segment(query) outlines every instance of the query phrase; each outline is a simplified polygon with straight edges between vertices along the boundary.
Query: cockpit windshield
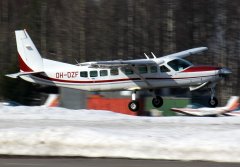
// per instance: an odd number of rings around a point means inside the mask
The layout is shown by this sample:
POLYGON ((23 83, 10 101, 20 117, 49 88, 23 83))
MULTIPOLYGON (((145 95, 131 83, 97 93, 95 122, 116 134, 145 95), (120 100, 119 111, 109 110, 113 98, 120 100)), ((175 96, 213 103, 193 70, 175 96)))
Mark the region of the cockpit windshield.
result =
POLYGON ((192 64, 186 61, 180 59, 176 59, 171 61, 170 61, 167 63, 170 67, 176 71, 180 71, 185 69, 192 65, 192 64))

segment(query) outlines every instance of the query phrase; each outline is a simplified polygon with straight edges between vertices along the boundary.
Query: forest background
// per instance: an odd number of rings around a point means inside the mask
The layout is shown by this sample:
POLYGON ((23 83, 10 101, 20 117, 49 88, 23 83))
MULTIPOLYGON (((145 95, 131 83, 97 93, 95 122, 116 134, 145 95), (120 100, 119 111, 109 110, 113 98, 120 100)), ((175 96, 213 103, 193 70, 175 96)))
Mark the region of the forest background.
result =
POLYGON ((240 95, 239 69, 240 55, 240 0, 0 0, 0 100, 12 99, 24 103, 28 103, 32 99, 40 96, 39 87, 21 80, 8 79, 4 75, 8 73, 14 73, 18 71, 17 52, 14 31, 20 29, 27 29, 27 30, 43 57, 50 59, 72 63, 88 61, 122 59, 131 59, 144 58, 144 53, 154 52, 157 56, 161 56, 195 47, 204 46, 209 47, 208 51, 201 55, 195 55, 187 58, 196 64, 202 64, 229 67, 233 72, 228 79, 220 83, 217 87, 217 96, 220 97, 220 102, 224 102, 232 95, 240 95))

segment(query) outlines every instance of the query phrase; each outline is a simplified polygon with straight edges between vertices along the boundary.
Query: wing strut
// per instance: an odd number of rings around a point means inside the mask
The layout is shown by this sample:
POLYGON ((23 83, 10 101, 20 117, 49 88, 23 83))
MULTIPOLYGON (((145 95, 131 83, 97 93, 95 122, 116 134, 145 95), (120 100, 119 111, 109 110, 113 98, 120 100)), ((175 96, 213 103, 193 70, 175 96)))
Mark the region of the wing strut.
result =
POLYGON ((135 74, 139 76, 141 80, 145 82, 147 85, 148 86, 152 88, 152 85, 146 80, 147 79, 143 77, 135 67, 135 66, 130 65, 130 67, 134 72, 135 74))

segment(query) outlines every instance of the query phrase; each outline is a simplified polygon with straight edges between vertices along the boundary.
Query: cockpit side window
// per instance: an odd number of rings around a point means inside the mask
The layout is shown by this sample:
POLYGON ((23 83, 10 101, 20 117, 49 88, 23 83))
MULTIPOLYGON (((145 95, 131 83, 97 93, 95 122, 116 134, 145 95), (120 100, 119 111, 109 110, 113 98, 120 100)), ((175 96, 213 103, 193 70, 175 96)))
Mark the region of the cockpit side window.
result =
POLYGON ((176 71, 180 71, 185 69, 189 67, 190 65, 191 67, 191 64, 187 62, 180 59, 176 59, 171 61, 170 61, 167 63, 172 69, 176 71))
POLYGON ((160 65, 160 72, 170 72, 170 71, 166 66, 162 65, 161 67, 160 65))

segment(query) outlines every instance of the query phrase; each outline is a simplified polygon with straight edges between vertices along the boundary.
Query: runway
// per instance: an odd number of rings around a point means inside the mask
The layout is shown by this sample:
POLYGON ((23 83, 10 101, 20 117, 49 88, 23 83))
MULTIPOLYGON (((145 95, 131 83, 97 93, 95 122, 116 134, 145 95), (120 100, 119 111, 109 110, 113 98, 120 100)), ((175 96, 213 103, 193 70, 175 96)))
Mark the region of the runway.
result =
POLYGON ((67 167, 65 166, 72 167, 147 167, 160 167, 158 166, 165 167, 201 167, 205 166, 210 167, 239 167, 240 163, 224 163, 205 161, 181 161, 159 160, 144 160, 130 159, 126 159, 96 158, 88 158, 70 157, 72 158, 64 157, 17 157, 13 156, 15 157, 1 157, 0 160, 0 166, 3 167, 67 167))

